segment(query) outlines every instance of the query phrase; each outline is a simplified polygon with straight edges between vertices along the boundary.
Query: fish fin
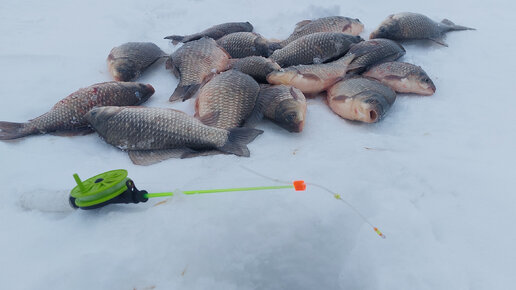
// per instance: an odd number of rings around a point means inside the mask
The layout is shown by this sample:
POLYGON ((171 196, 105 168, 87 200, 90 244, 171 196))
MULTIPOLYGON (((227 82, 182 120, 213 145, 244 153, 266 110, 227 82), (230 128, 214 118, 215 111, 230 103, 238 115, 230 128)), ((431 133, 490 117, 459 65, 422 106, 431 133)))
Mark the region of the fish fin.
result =
POLYGON ((165 67, 167 70, 171 70, 174 75, 176 78, 180 78, 180 72, 178 68, 174 65, 174 61, 172 57, 173 56, 169 56, 165 63, 165 67))
POLYGON ((448 47, 448 46, 444 41, 442 38, 428 38, 428 39, 437 43, 446 47, 448 47))
POLYGON ((184 42, 185 38, 185 36, 176 35, 173 35, 169 36, 163 38, 165 39, 172 40, 172 44, 175 45, 176 45, 181 42, 184 42))
POLYGON ((181 157, 182 159, 186 158, 190 158, 202 156, 209 156, 223 154, 230 154, 219 150, 210 149, 208 150, 201 150, 185 154, 185 155, 181 157))
MULTIPOLYGON (((302 99, 299 95, 294 89, 294 87, 290 87, 290 93, 294 100, 295 99, 297 101, 304 101, 305 98, 303 97, 302 99)), ((302 95, 302 92, 301 93, 302 95)))
POLYGON ((444 25, 444 31, 451 31, 470 30, 476 30, 475 28, 465 27, 466 26, 457 25, 448 19, 443 19, 440 24, 444 25))
POLYGON ((317 81, 321 80, 322 79, 318 76, 312 73, 301 73, 302 77, 305 78, 317 81))
POLYGON ((55 136, 69 137, 74 136, 81 136, 90 134, 94 132, 94 131, 92 128, 88 127, 81 127, 83 128, 79 128, 72 130, 66 130, 50 132, 48 133, 55 136))
POLYGON ((246 119, 243 125, 245 127, 249 127, 251 128, 256 126, 259 121, 263 119, 263 117, 265 109, 270 102, 270 101, 265 100, 265 98, 261 98, 258 96, 255 101, 255 105, 253 109, 249 115, 246 119))
POLYGON ((338 95, 340 96, 333 97, 332 100, 335 101, 344 101, 349 97, 344 95, 338 95))
POLYGON ((141 165, 145 166, 154 164, 172 158, 187 158, 191 154, 198 152, 189 148, 184 147, 184 148, 169 149, 157 150, 140 150, 128 151, 128 154, 132 162, 137 165, 141 165))
POLYGON ((23 123, 5 122, 1 121, 0 124, 0 140, 8 140, 15 139, 30 135, 36 132, 33 132, 24 130, 27 123, 23 123))
POLYGON ((251 142, 259 135, 264 131, 250 128, 233 128, 229 130, 229 134, 227 142, 223 146, 218 149, 224 152, 231 153, 239 156, 250 157, 250 152, 246 145, 251 142))
POLYGON ((189 99, 196 93, 200 86, 200 84, 192 84, 194 85, 182 86, 177 86, 174 92, 169 99, 170 102, 173 102, 182 99, 182 101, 189 99))
POLYGON ((303 20, 301 21, 297 23, 296 22, 295 28, 296 30, 312 22, 312 20, 303 20))
POLYGON ((220 112, 212 112, 205 115, 201 117, 201 115, 200 117, 197 110, 196 114, 199 121, 205 125, 210 126, 214 126, 218 123, 220 112))

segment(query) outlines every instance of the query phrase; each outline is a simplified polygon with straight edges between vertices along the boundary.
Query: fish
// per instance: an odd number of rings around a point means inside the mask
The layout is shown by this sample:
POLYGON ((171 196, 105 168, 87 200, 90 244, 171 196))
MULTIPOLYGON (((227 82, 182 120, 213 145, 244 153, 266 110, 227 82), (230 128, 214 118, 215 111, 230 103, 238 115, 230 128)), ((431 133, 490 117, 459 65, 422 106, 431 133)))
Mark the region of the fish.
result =
POLYGON ((31 135, 51 133, 68 136, 85 134, 92 132, 84 115, 91 109, 98 106, 114 106, 137 105, 141 104, 147 100, 154 92, 154 88, 148 84, 129 82, 108 82, 95 84, 85 88, 82 88, 63 99, 53 106, 50 111, 40 116, 25 123, 0 122, 0 140, 7 140, 19 138, 31 135))
POLYGON ((375 64, 383 62, 396 60, 403 56, 406 52, 404 48, 398 43, 389 39, 378 39, 369 40, 352 45, 347 54, 351 55, 352 53, 355 57, 348 67, 348 71, 356 73, 361 73, 368 67, 375 64))
POLYGON ((454 24, 451 20, 445 19, 439 23, 424 15, 416 13, 404 12, 390 15, 381 23, 377 29, 370 34, 370 38, 384 38, 396 40, 409 40, 428 39, 444 46, 449 46, 443 41, 444 34, 450 31, 471 30, 475 30, 477 29, 454 24))
POLYGON ((129 42, 113 48, 107 58, 108 68, 115 81, 131 81, 139 78, 144 71, 159 59, 168 55, 159 48, 156 44, 148 42, 129 42))
POLYGON ((425 71, 419 66, 403 62, 386 62, 372 67, 362 75, 364 76, 376 79, 387 85, 397 92, 400 93, 413 93, 421 95, 431 95, 435 93, 436 89, 435 85, 425 71))
POLYGON ((267 76, 267 81, 271 84, 277 84, 290 85, 300 90, 306 94, 316 94, 324 91, 343 78, 348 70, 348 66, 353 60, 355 56, 351 54, 332 62, 320 64, 291 66, 271 73, 267 76))
POLYGON ((260 56, 250 56, 245 58, 233 59, 229 60, 227 69, 234 69, 249 75, 254 78, 257 82, 262 83, 267 83, 267 78, 266 80, 267 75, 274 71, 280 70, 281 68, 278 64, 268 58, 260 56))
POLYGON ((298 89, 292 86, 280 85, 270 86, 262 87, 259 94, 260 103, 262 103, 264 108, 263 113, 264 116, 288 131, 298 133, 302 131, 305 123, 307 106, 304 94, 298 89))
POLYGON ((271 49, 268 41, 260 35, 256 33, 252 32, 236 32, 224 36, 216 41, 218 45, 225 49, 232 58, 242 58, 250 56, 261 56, 268 57, 271 53, 271 49))
POLYGON ((329 17, 325 17, 313 20, 304 20, 296 24, 294 31, 288 38, 281 42, 281 46, 285 46, 291 42, 301 37, 311 34, 321 32, 340 32, 356 36, 360 34, 363 30, 364 26, 359 19, 355 19, 347 17, 339 16, 331 16, 329 17))
POLYGON ((172 70, 175 76, 180 78, 179 84, 168 101, 172 102, 181 99, 184 101, 192 97, 199 88, 205 79, 215 73, 223 71, 227 68, 229 58, 229 54, 222 48, 212 38, 203 38, 198 40, 192 41, 185 44, 178 49, 167 59, 166 68, 172 70))
POLYGON ((370 79, 363 77, 349 77, 333 85, 327 92, 327 100, 331 110, 341 117, 350 120, 354 120, 369 123, 373 123, 383 119, 390 108, 395 101, 396 97, 396 93, 389 87, 376 80, 370 79))
POLYGON ((133 107, 122 107, 106 106, 92 109, 85 116, 88 121, 101 138, 107 143, 127 151, 133 163, 140 165, 150 165, 171 158, 184 158, 199 154, 199 151, 215 149, 240 156, 250 157, 250 152, 246 145, 264 131, 250 128, 234 128, 227 130, 208 126, 203 124, 198 120, 181 111, 165 108, 133 107))
POLYGON ((249 119, 258 118, 260 116, 254 116, 260 112, 256 111, 253 115, 260 87, 256 81, 250 76, 235 70, 229 70, 216 75, 198 90, 195 106, 195 117, 206 125, 224 129, 228 129, 241 126, 249 119))
POLYGON ((254 28, 252 24, 248 22, 230 22, 213 26, 209 28, 198 33, 193 34, 184 36, 177 35, 173 35, 165 37, 164 39, 172 40, 172 43, 175 45, 181 42, 185 43, 196 40, 206 37, 216 40, 226 35, 237 32, 252 32, 254 28))
POLYGON ((337 58, 345 54, 348 50, 351 44, 359 42, 363 40, 360 36, 354 36, 342 33, 330 32, 321 32, 304 36, 293 41, 284 47, 273 52, 273 54, 269 58, 279 64, 282 68, 302 64, 316 64, 325 62, 331 59, 337 58))

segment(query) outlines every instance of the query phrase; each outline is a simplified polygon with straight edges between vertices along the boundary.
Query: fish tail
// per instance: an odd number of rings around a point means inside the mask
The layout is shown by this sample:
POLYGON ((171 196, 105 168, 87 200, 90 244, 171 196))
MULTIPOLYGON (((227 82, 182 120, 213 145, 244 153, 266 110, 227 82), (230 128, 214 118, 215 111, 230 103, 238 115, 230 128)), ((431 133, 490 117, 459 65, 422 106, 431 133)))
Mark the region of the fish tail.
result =
POLYGON ((447 31, 452 31, 469 30, 477 30, 474 28, 467 27, 465 26, 457 25, 448 19, 445 19, 441 21, 441 23, 444 27, 444 30, 447 31))
POLYGON ((30 130, 27 130, 26 125, 28 123, 22 123, 4 122, 0 122, 0 140, 8 140, 20 138, 35 133, 30 130))
POLYGON ((176 35, 172 35, 170 36, 164 37, 164 39, 172 40, 172 44, 175 45, 176 45, 181 42, 184 42, 185 36, 176 35))
POLYGON ((199 84, 195 84, 193 85, 181 86, 177 86, 175 90, 169 99, 170 103, 178 100, 181 99, 184 101, 191 98, 197 91, 201 85, 199 84))
POLYGON ((261 130, 249 128, 233 128, 229 130, 229 134, 227 142, 223 146, 218 149, 224 152, 231 153, 239 156, 250 157, 250 152, 246 145, 251 142, 259 135, 264 132, 261 130))

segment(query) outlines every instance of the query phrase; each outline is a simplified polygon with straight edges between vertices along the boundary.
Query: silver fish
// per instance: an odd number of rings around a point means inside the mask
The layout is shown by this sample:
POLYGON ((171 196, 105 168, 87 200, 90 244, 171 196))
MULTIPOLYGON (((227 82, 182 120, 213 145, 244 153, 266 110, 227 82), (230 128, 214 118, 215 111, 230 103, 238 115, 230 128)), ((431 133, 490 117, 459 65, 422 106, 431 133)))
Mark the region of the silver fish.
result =
POLYGON ((233 58, 242 58, 250 56, 262 56, 267 57, 271 54, 268 41, 260 35, 256 33, 250 32, 237 32, 226 35, 221 38, 217 40, 217 44, 227 51, 229 55, 233 58))
POLYGON ((111 74, 116 81, 131 81, 138 78, 145 70, 155 62, 162 57, 167 56, 158 46, 153 43, 147 42, 129 42, 113 48, 107 58, 108 68, 111 74))
POLYGON ((106 82, 92 85, 86 88, 83 88, 71 94, 54 105, 50 111, 28 122, 24 123, 0 122, 0 140, 6 140, 19 138, 30 135, 51 133, 68 136, 90 133, 91 129, 88 127, 88 123, 84 116, 90 109, 99 106, 115 106, 138 105, 144 102, 154 93, 154 89, 151 85, 138 83, 126 82, 106 82))
POLYGON ((195 108, 195 116, 205 124, 219 128, 227 129, 241 126, 247 119, 256 117, 251 115, 255 107, 260 88, 257 82, 250 76, 235 70, 229 70, 216 75, 198 90, 195 108))
POLYGON ((370 38, 384 38, 396 40, 429 39, 436 42, 444 46, 449 46, 443 41, 443 37, 446 32, 464 30, 474 30, 476 29, 454 24, 453 22, 447 19, 442 20, 440 23, 434 21, 424 15, 416 13, 404 12, 406 13, 401 13, 389 15, 387 19, 382 22, 376 30, 371 33, 370 38))
POLYGON ((291 42, 303 36, 315 33, 322 32, 340 32, 352 35, 358 35, 363 31, 364 26, 359 19, 355 19, 347 17, 337 16, 331 16, 329 17, 325 17, 313 20, 304 20, 297 23, 293 33, 285 40, 281 42, 281 46, 285 46, 291 42))
POLYGON ((259 56, 251 56, 247 57, 238 59, 230 59, 228 63, 228 69, 234 69, 249 75, 254 78, 257 82, 266 83, 267 81, 266 79, 267 75, 274 71, 282 69, 279 65, 273 61, 267 58, 259 56))
POLYGON ((277 124, 290 132, 301 132, 304 127, 306 117, 306 110, 307 106, 305 97, 301 91, 291 86, 280 85, 261 87, 259 97, 260 101, 263 105, 263 115, 277 124))
POLYGON ((436 89, 435 85, 425 71, 419 66, 403 62, 387 62, 371 67, 368 71, 363 74, 363 76, 370 77, 378 80, 387 85, 397 92, 402 93, 413 93, 423 95, 431 95, 435 93, 436 89))
POLYGON ((395 60, 405 55, 406 51, 401 45, 394 41, 387 39, 375 39, 353 44, 347 54, 348 55, 354 55, 355 59, 350 64, 348 70, 351 72, 360 73, 370 66, 378 63, 395 60))
POLYGON ((123 150, 127 150, 133 162, 140 165, 149 165, 173 157, 185 158, 204 150, 215 149, 240 156, 250 156, 249 150, 246 145, 264 131, 247 128, 236 128, 228 130, 207 126, 203 124, 198 120, 180 111, 163 108, 129 107, 109 107, 94 108, 85 115, 91 125, 104 141, 123 150))
POLYGON ((355 120, 370 123, 376 122, 382 119, 396 99, 396 93, 389 87, 375 80, 362 77, 353 77, 341 81, 337 83, 328 90, 327 100, 330 107, 334 112, 343 118, 351 120, 355 120))
POLYGON ((225 50, 220 47, 212 38, 203 38, 202 39, 189 42, 185 44, 178 49, 167 59, 166 68, 172 70, 175 76, 180 78, 179 84, 170 98, 171 102, 182 98, 183 101, 189 99, 198 89, 206 78, 218 72, 223 71, 227 68, 228 60, 230 57, 225 50))
POLYGON ((293 66, 270 73, 267 77, 267 81, 272 84, 277 84, 290 85, 300 90, 306 94, 316 94, 326 90, 327 89, 338 81, 344 78, 348 69, 348 65, 354 60, 354 55, 350 54, 330 63, 307 65, 301 65, 293 66))
POLYGON ((345 54, 353 43, 357 43, 363 40, 360 36, 354 36, 342 33, 330 32, 321 32, 319 33, 310 34, 297 39, 281 49, 276 50, 270 57, 270 58, 282 67, 304 64, 316 64, 325 62, 331 59, 339 57, 345 54))
POLYGON ((204 37, 208 37, 216 40, 228 34, 238 32, 249 32, 253 31, 253 26, 248 22, 231 22, 229 23, 225 23, 213 26, 201 32, 189 35, 183 36, 177 35, 173 35, 165 37, 165 39, 170 39, 174 45, 180 42, 186 43, 187 42, 200 39, 204 37))

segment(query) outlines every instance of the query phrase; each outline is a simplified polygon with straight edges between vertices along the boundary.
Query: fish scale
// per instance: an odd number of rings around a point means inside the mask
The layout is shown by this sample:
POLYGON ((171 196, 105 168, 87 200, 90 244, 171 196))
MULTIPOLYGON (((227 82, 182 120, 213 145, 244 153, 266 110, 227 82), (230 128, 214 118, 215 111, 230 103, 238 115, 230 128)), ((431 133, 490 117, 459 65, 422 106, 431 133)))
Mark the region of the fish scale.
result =
POLYGON ((242 58, 250 56, 269 56, 269 50, 267 42, 263 37, 256 33, 250 32, 235 32, 227 35, 217 40, 217 44, 227 51, 232 58, 242 58))
POLYGON ((219 72, 225 70, 228 62, 229 56, 213 39, 207 38, 202 39, 186 43, 172 54, 167 61, 167 69, 173 69, 174 72, 179 74, 180 81, 176 90, 171 98, 171 101, 183 97, 183 100, 190 98, 205 79, 207 77, 215 72, 219 72), (198 86, 192 91, 187 91, 190 86, 198 86), (179 91, 183 88, 187 88, 185 92, 179 91))
POLYGON ((270 59, 260 56, 250 56, 245 58, 237 59, 230 59, 228 67, 230 69, 234 69, 249 75, 259 82, 266 83, 267 81, 266 79, 267 75, 274 71, 281 69, 279 65, 270 59))
POLYGON ((203 124, 198 120, 183 112, 172 109, 139 107, 119 107, 107 106, 95 108, 89 111, 86 116, 91 125, 104 141, 123 150, 127 150, 132 162, 139 165, 150 165, 171 158, 183 158, 204 155, 217 149, 223 152, 248 157, 250 153, 246 145, 264 131, 247 128, 235 128, 228 130, 212 127, 203 124))
MULTIPOLYGON (((79 90, 71 94, 54 105, 50 111, 26 123, 18 123, 0 122, 0 128, 6 125, 17 126, 16 131, 12 132, 14 138, 17 138, 33 134, 43 134, 48 132, 65 131, 70 131, 69 134, 73 134, 73 131, 87 129, 88 122, 84 116, 89 110, 96 106, 106 106, 115 105, 119 106, 138 105, 147 100, 154 92, 152 86, 138 83, 126 82, 107 82, 93 85, 79 90)), ((0 134, 0 139, 4 138, 3 134, 0 134)))
POLYGON ((249 117, 254 108, 258 94, 260 89, 258 84, 252 77, 235 70, 230 70, 215 76, 199 90, 196 105, 196 116, 206 124, 220 128, 227 129, 241 126, 245 120, 249 117))
POLYGON ((334 58, 344 55, 348 50, 352 43, 357 43, 364 40, 358 36, 354 36, 342 33, 328 32, 321 32, 304 36, 290 43, 281 49, 276 50, 270 57, 270 58, 282 67, 286 67, 295 65, 306 64, 321 63, 334 58))
POLYGON ((107 59, 109 71, 116 81, 129 81, 138 78, 145 69, 146 69, 160 58, 166 55, 158 46, 153 43, 147 42, 128 42, 112 49, 107 59))
POLYGON ((350 71, 362 71, 368 67, 377 63, 395 60, 406 54, 406 51, 401 45, 394 41, 387 39, 375 39, 358 43, 352 46, 349 50, 346 55, 355 55, 355 59, 350 63, 349 68, 350 71))
POLYGON ((346 33, 352 35, 358 35, 362 31, 364 26, 358 19, 354 19, 346 17, 338 16, 332 16, 311 20, 307 20, 297 23, 294 32, 285 40, 281 42, 282 46, 285 46, 291 42, 301 37, 311 34, 321 32, 341 32, 346 33))
POLYGON ((107 143, 112 144, 120 148, 130 150, 146 150, 170 148, 174 148, 187 146, 192 148, 215 147, 220 147, 227 141, 228 131, 206 126, 182 112, 171 109, 151 108, 122 108, 112 113, 107 120, 106 130, 97 130, 107 143))
POLYGON ((369 123, 376 122, 382 119, 396 99, 396 93, 387 86, 378 81, 362 77, 351 77, 337 83, 329 89, 327 98, 328 104, 333 111, 340 116, 347 119, 360 121, 369 123))
POLYGON ((440 23, 436 22, 424 15, 416 13, 406 12, 403 13, 393 14, 388 16, 387 19, 382 22, 376 30, 371 33, 370 38, 384 38, 396 40, 427 39, 434 41, 442 45, 447 46, 444 42, 442 38, 445 33, 449 31, 472 30, 476 29, 458 25, 447 19, 442 20, 440 23))

